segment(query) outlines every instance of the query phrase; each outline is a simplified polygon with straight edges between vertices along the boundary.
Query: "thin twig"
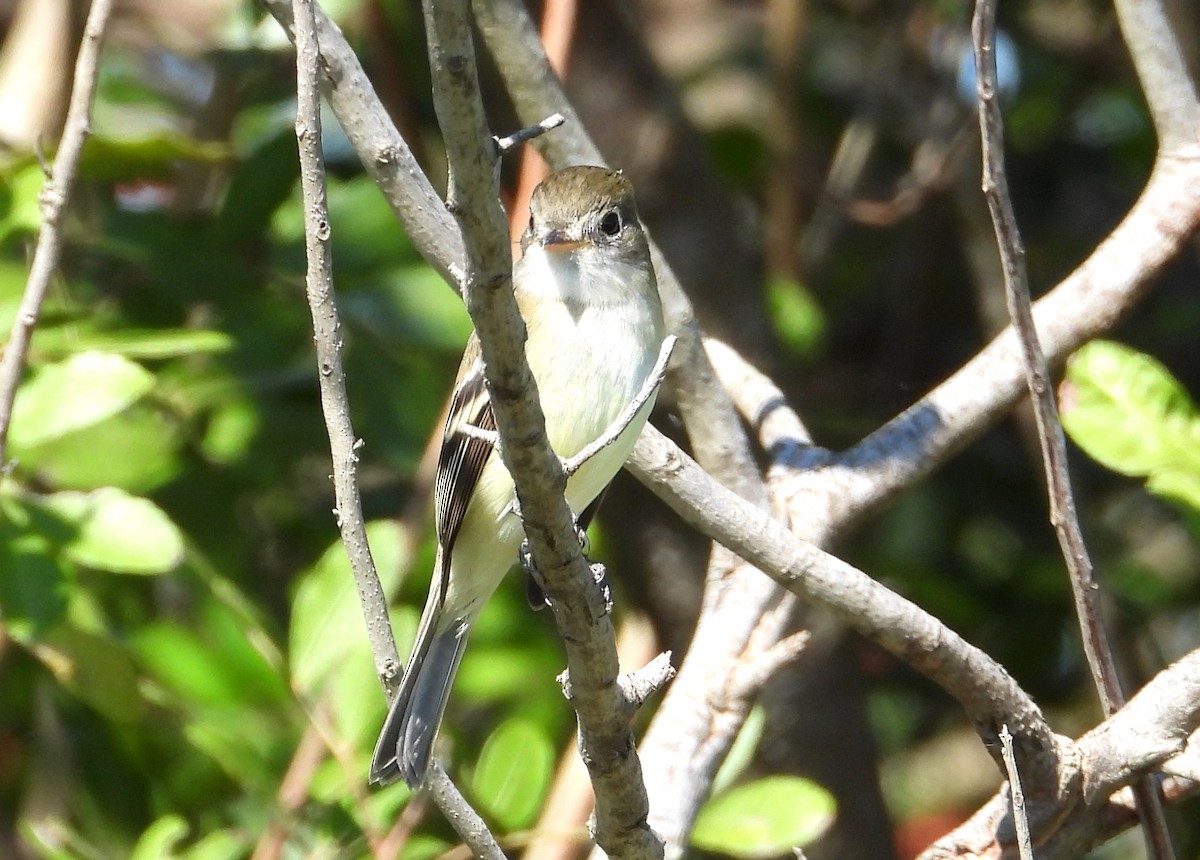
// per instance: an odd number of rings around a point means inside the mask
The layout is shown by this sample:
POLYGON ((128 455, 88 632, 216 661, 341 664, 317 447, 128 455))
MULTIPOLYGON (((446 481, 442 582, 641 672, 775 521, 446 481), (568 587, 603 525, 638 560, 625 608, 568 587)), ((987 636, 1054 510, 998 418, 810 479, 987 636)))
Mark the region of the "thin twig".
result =
MULTIPOLYGON (((297 113, 296 126, 306 218, 307 292, 313 320, 323 413, 330 440, 338 524, 350 561, 378 674, 389 698, 394 694, 400 664, 387 612, 387 601, 370 554, 356 479, 357 442, 351 425, 341 355, 340 323, 333 291, 329 226, 322 155, 318 84, 319 49, 316 42, 314 0, 293 0, 297 64, 297 113)), ((440 777, 431 781, 435 802, 466 843, 482 858, 502 859, 504 855, 480 818, 439 770, 440 777)))
POLYGON ((555 113, 533 125, 519 130, 502 138, 495 138, 499 153, 503 156, 521 144, 530 141, 551 130, 560 127, 566 121, 561 113, 555 113))
POLYGON ((341 352, 340 320, 334 297, 330 243, 331 233, 326 199, 317 78, 319 57, 312 0, 293 0, 297 51, 297 108, 296 129, 305 212, 307 273, 306 290, 312 318, 322 407, 330 443, 336 504, 335 513, 342 539, 347 551, 365 618, 376 670, 390 697, 398 680, 400 662, 388 618, 386 596, 381 585, 369 549, 356 478, 358 442, 351 423, 341 352))
MULTIPOLYGON (((1022 244, 1008 189, 1003 150, 1003 118, 997 98, 996 70, 994 53, 995 0, 978 0, 972 22, 983 161, 983 191, 992 217, 999 247, 1007 302, 1021 348, 1028 388, 1033 405, 1048 485, 1050 514, 1069 574, 1085 651, 1105 714, 1109 716, 1126 703, 1104 622, 1094 571, 1078 519, 1068 465, 1065 440, 1045 359, 1034 323, 1022 244)), ((1143 803, 1144 829, 1150 855, 1161 860, 1170 860, 1174 855, 1157 792, 1149 782, 1134 789, 1143 803)))
POLYGON ((1022 860, 1033 860, 1031 837, 1026 813, 1024 796, 1021 786, 1019 773, 1013 747, 1013 737, 1007 725, 1002 725, 999 733, 1002 749, 1003 760, 1008 778, 1013 820, 1015 824, 1019 854, 1022 860))
POLYGON ((572 476, 590 459, 616 441, 658 389, 666 373, 671 354, 677 339, 672 335, 668 335, 664 340, 655 364, 636 397, 628 405, 623 413, 598 437, 582 449, 574 456, 563 461, 563 472, 568 477, 572 476))
POLYGON ((7 441, 14 399, 31 338, 38 321, 51 278, 58 265, 62 245, 61 222, 72 191, 82 148, 90 129, 91 115, 104 36, 111 7, 111 0, 94 0, 89 11, 76 61, 72 91, 59 149, 40 197, 42 222, 26 287, 0 363, 0 472, 7 462, 7 441))
POLYGON ((430 762, 424 786, 456 832, 478 860, 506 860, 505 855, 483 819, 468 803, 438 762, 434 760, 430 762))

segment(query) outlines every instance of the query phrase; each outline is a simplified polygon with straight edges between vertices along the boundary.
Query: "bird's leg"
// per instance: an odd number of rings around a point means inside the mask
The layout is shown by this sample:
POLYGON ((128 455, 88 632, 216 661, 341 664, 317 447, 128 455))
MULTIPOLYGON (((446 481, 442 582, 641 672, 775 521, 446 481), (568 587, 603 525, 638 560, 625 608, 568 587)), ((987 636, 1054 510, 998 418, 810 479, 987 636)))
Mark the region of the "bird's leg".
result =
MULTIPOLYGON (((527 575, 526 582, 526 599, 531 608, 537 611, 550 605, 543 586, 540 573, 537 569, 527 540, 522 540, 518 553, 518 562, 527 575)), ((590 562, 591 545, 586 530, 603 500, 606 490, 602 492, 575 520, 576 534, 582 555, 590 562)), ((610 594, 603 565, 592 564, 593 575, 597 569, 601 572, 596 580, 604 592, 606 603, 610 603, 610 594)), ((519 513, 519 508, 514 508, 515 512, 519 513)))

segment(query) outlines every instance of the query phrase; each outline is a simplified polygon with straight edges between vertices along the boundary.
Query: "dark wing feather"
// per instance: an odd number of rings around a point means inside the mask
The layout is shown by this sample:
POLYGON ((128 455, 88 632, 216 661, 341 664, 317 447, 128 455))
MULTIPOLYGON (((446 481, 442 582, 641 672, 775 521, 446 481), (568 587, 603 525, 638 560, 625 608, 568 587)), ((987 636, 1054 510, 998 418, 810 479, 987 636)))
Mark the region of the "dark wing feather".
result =
POLYGON ((448 565, 449 557, 475 487, 494 446, 485 440, 459 432, 462 425, 471 425, 485 431, 496 432, 495 418, 485 384, 477 340, 473 335, 467 345, 452 397, 439 455, 435 493, 435 512, 438 537, 444 556, 444 563, 448 565))

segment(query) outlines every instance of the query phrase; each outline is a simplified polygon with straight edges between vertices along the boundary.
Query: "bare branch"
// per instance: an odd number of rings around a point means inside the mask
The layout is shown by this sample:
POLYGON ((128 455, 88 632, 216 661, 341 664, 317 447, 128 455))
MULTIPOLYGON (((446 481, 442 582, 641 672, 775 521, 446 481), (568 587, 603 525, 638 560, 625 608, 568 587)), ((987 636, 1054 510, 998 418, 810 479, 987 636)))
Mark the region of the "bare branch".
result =
POLYGON ((462 231, 466 250, 465 298, 479 338, 489 392, 502 442, 502 457, 515 483, 526 534, 567 651, 572 701, 579 716, 581 749, 596 793, 596 841, 610 856, 636 858, 662 856, 662 843, 647 824, 648 802, 630 725, 633 708, 617 682, 619 670, 611 617, 596 605, 601 596, 576 540, 574 520, 564 498, 566 476, 545 435, 545 421, 523 348, 524 329, 511 288, 511 265, 505 217, 498 200, 496 158, 478 89, 466 0, 425 0, 424 9, 436 110, 446 143, 451 172, 450 207, 462 231))
POLYGON ((632 473, 687 521, 762 570, 797 595, 819 605, 937 682, 960 702, 987 743, 992 744, 1002 723, 1016 728, 1018 757, 1024 773, 1034 774, 1039 786, 1058 797, 1068 787, 1060 783, 1059 740, 1050 730, 1038 707, 1002 667, 943 625, 940 621, 838 558, 800 540, 765 513, 720 486, 671 441, 650 427, 641 435, 629 464, 632 473))
MULTIPOLYGON (((318 48, 313 0, 293 0, 297 57, 297 135, 306 218, 307 292, 313 319, 322 405, 331 446, 338 524, 350 561, 364 615, 377 671, 390 700, 394 692, 400 664, 387 612, 387 602, 370 553, 356 480, 357 447, 350 419, 341 354, 340 322, 333 292, 330 236, 321 143, 318 79, 318 48)), ((504 855, 483 822, 436 764, 431 767, 430 788, 435 803, 476 856, 490 860, 503 860, 504 855)))
POLYGON ((75 176, 84 142, 90 130, 91 114, 103 41, 112 0, 92 0, 76 62, 71 96, 59 149, 40 197, 42 222, 27 283, 0 364, 0 471, 5 466, 7 458, 7 440, 14 400, 31 338, 38 321, 51 278, 57 267, 62 247, 61 222, 74 185, 75 176))
MULTIPOLYGON (((1056 818, 1054 832, 1038 834, 1038 860, 1067 860, 1081 856, 1091 847, 1138 822, 1131 809, 1132 795, 1113 794, 1158 767, 1170 771, 1170 761, 1199 760, 1187 739, 1200 728, 1200 648, 1175 662, 1146 684, 1121 710, 1075 742, 1082 779, 1077 808, 1056 818)), ((1014 839, 1009 800, 1002 791, 989 800, 971 819, 933 844, 921 856, 921 860, 939 860, 964 857, 1000 856, 1014 839)), ((1195 793, 1200 786, 1186 777, 1170 786, 1176 799, 1195 793)), ((1200 768, 1191 767, 1190 772, 1194 775, 1200 768)))
MULTIPOLYGON (((1197 92, 1197 83, 1181 49, 1178 29, 1172 25, 1167 5, 1163 0, 1115 0, 1114 5, 1125 42, 1131 53, 1160 143, 1159 158, 1195 159, 1200 155, 1200 97, 1197 92)), ((1177 14, 1194 14, 1196 7, 1177 3, 1177 14)))
POLYGON ((1002 746, 1003 760, 1008 779, 1009 791, 1012 807, 1012 814, 1016 826, 1018 847, 1021 860, 1033 860, 1032 844, 1026 812, 1024 795, 1021 786, 1019 771, 1013 748, 1013 736, 1005 724, 998 733, 1002 746))
POLYGON ((391 698, 400 664, 387 613, 387 599, 379 580, 368 545, 356 479, 357 443, 350 418, 341 353, 340 321, 334 297, 330 246, 331 230, 328 218, 317 84, 318 47, 314 28, 312 0, 294 0, 296 16, 297 73, 297 104, 296 132, 299 147, 301 182, 304 200, 307 266, 306 290, 313 323, 321 401, 330 443, 336 504, 335 514, 351 566, 364 615, 376 670, 391 698))
POLYGON ((425 783, 435 803, 464 842, 471 849, 473 856, 482 860, 505 860, 505 856, 482 817, 470 806, 438 762, 431 760, 425 783))
MULTIPOLYGON (((735 736, 748 709, 746 701, 727 702, 735 667, 753 637, 779 638, 786 628, 788 612, 775 610, 791 601, 773 582, 719 548, 713 554, 706 577, 705 600, 689 651, 642 744, 653 803, 651 823, 666 839, 668 857, 680 857, 687 846, 687 835, 712 778, 735 736), (715 700, 722 703, 719 716, 710 707, 715 700)), ((652 254, 669 329, 679 338, 671 381, 695 456, 720 482, 766 510, 770 501, 743 427, 704 352, 693 310, 666 259, 652 242, 652 254)), ((566 98, 545 54, 537 30, 521 0, 472 0, 477 22, 522 122, 532 122, 552 112, 562 112, 568 122, 558 133, 538 139, 537 147, 553 166, 604 161, 566 98)))
MULTIPOLYGON (((778 458, 774 468, 791 472, 776 485, 781 493, 796 500, 791 517, 802 527, 815 512, 834 526, 833 535, 841 534, 938 467, 1011 409, 1026 390, 1016 335, 1008 328, 948 379, 902 413, 831 462, 821 449, 797 449, 789 459, 778 458)), ((1088 340, 1113 327, 1149 289, 1153 279, 1200 226, 1200 161, 1186 162, 1160 160, 1140 198, 1121 223, 1076 270, 1034 305, 1034 319, 1048 360, 1055 364, 1088 340)))
POLYGON ((783 393, 771 379, 756 369, 731 346, 707 336, 704 340, 705 349, 722 385, 747 423, 757 431, 760 445, 767 451, 774 453, 813 445, 811 435, 783 393))
MULTIPOLYGON (((404 140, 390 120, 386 109, 376 94, 357 57, 334 22, 319 7, 315 10, 317 36, 321 49, 321 71, 325 95, 363 166, 384 194, 410 240, 421 255, 455 290, 461 293, 463 248, 460 231, 404 140)), ((295 41, 292 0, 260 0, 270 13, 295 41)))
MULTIPOLYGON (((1065 439, 1046 362, 1034 323, 1022 244, 1007 185, 1003 153, 1003 120, 998 101, 995 58, 993 54, 995 35, 995 0, 977 0, 972 28, 977 75, 977 94, 982 147, 983 191, 989 207, 999 247, 1007 305, 1020 344, 1027 385, 1033 406, 1049 493, 1050 515, 1068 571, 1085 652, 1105 714, 1109 715, 1126 702, 1103 618, 1092 562, 1079 523, 1069 471, 1065 439)), ((1141 806, 1148 849, 1153 857, 1165 860, 1174 857, 1160 800, 1152 784, 1146 783, 1134 789, 1141 806)))
POLYGON ((532 140, 544 134, 553 129, 560 127, 565 122, 565 118, 558 112, 533 125, 522 129, 514 133, 501 138, 496 138, 496 144, 500 155, 503 156, 521 144, 532 140))

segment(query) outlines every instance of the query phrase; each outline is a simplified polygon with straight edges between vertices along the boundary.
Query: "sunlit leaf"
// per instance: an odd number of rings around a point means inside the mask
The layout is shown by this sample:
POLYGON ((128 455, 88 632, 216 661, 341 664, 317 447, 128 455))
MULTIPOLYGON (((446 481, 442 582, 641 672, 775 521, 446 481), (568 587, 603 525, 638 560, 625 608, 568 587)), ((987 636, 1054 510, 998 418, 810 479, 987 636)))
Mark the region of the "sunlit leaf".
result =
POLYGON ((714 797, 702 808, 692 834, 692 844, 700 849, 748 859, 773 857, 809 843, 823 832, 833 820, 835 805, 833 798, 826 790, 808 780, 792 777, 777 776, 766 778, 732 789, 714 797))
POLYGON ((400 855, 401 860, 432 860, 437 857, 444 856, 452 846, 444 840, 430 835, 420 833, 407 840, 400 855))
POLYGON ((194 608, 191 623, 186 625, 174 621, 162 620, 144 625, 133 640, 133 646, 149 672, 162 684, 182 700, 192 705, 216 709, 234 709, 254 705, 273 708, 290 704, 292 700, 278 670, 253 642, 261 634, 247 627, 228 607, 215 600, 205 599, 194 608))
POLYGON ((138 400, 152 389, 155 377, 146 369, 122 356, 110 353, 84 352, 43 368, 17 391, 9 439, 14 449, 29 448, 93 425, 110 417, 138 400))
POLYGON ((124 329, 100 331, 79 330, 79 326, 40 329, 35 333, 33 343, 41 356, 58 357, 89 351, 118 354, 131 359, 158 360, 191 355, 225 353, 235 346, 232 338, 224 332, 199 329, 124 329))
POLYGON ((186 860, 236 860, 248 854, 247 836, 244 831, 237 829, 225 829, 207 833, 178 855, 186 860))
POLYGON ((1161 470, 1154 473, 1147 479, 1147 488, 1156 495, 1173 500, 1191 507, 1200 512, 1200 470, 1186 471, 1161 470))
POLYGON ((38 161, 31 159, 26 163, 2 176, 4 205, 0 212, 0 240, 6 239, 10 234, 18 232, 35 233, 41 226, 41 215, 39 198, 47 180, 45 174, 38 161))
POLYGON ((1071 356, 1059 395, 1064 429, 1081 448, 1108 468, 1126 475, 1148 478, 1151 491, 1194 505, 1196 483, 1200 482, 1200 415, 1186 390, 1157 360, 1115 342, 1092 341, 1071 356))
POLYGON ((79 564, 110 572, 136 574, 159 574, 174 569, 182 559, 184 549, 183 536, 167 515, 150 500, 133 496, 117 488, 103 488, 89 493, 64 491, 45 498, 45 507, 76 527, 79 531, 64 547, 66 556, 79 564))
POLYGON ((130 860, 160 860, 174 856, 175 847, 188 835, 189 828, 185 820, 177 815, 165 815, 154 821, 142 834, 130 855, 130 860))
MULTIPOLYGON (((344 547, 339 540, 330 546, 315 565, 301 576, 292 605, 289 656, 293 684, 296 689, 309 694, 317 692, 331 671, 340 669, 351 651, 361 654, 361 644, 367 637, 362 611, 344 547)), ((399 572, 405 563, 405 550, 395 523, 378 521, 367 525, 367 534, 373 557, 386 591, 391 591, 399 572)))
POLYGON ((504 830, 512 830, 529 825, 536 816, 552 775, 555 751, 544 731, 531 723, 519 720, 511 720, 504 723, 489 736, 482 749, 471 782, 473 795, 482 808, 493 817, 504 830))
POLYGON ((75 432, 17 452, 21 474, 36 473, 39 479, 61 489, 87 490, 98 487, 115 487, 134 494, 150 492, 175 478, 183 467, 180 451, 184 443, 183 431, 178 422, 164 411, 141 401, 104 420, 75 432))
POLYGON ((771 321, 783 344, 795 354, 801 357, 810 357, 819 350, 825 327, 825 315, 811 293, 802 286, 792 281, 775 279, 767 284, 767 299, 771 321))

